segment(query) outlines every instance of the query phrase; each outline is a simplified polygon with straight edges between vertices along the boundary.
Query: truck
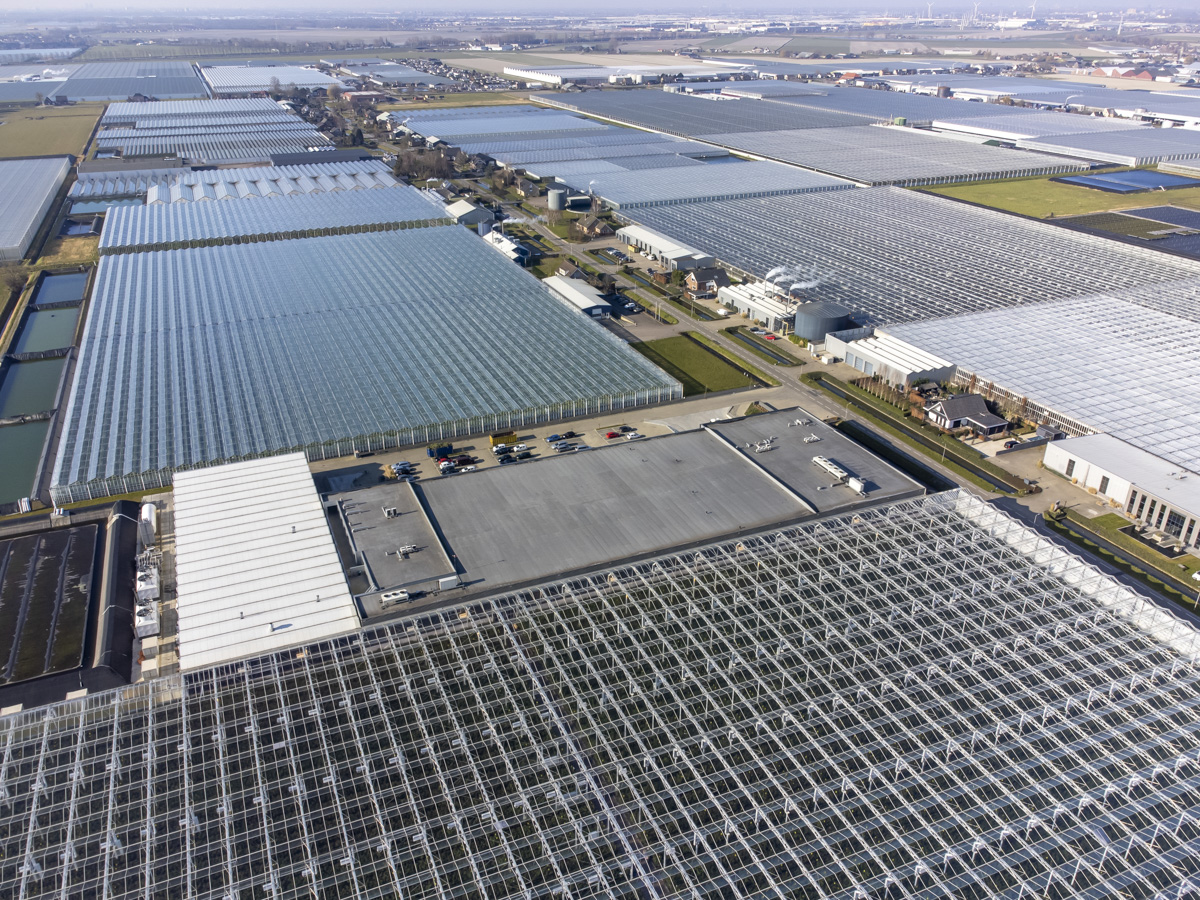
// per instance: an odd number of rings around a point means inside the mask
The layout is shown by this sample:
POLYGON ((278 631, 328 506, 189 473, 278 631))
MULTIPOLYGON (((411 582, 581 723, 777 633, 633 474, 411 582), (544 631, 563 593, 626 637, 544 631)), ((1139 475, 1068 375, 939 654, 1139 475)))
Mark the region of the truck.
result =
POLYGON ((489 438, 490 446, 494 448, 501 445, 514 445, 519 442, 515 431, 509 431, 500 433, 492 434, 489 438))
POLYGON ((446 445, 431 447, 427 448, 427 456, 434 459, 446 457, 454 450, 451 444, 446 445))

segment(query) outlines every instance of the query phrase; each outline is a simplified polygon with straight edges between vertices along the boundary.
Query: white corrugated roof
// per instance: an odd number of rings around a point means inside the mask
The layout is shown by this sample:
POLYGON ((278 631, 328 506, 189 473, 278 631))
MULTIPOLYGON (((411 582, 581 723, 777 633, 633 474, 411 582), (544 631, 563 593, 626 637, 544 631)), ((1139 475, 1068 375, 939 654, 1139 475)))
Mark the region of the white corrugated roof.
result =
POLYGON ((573 306, 581 310, 589 310, 598 306, 605 307, 610 306, 602 297, 599 291, 591 285, 557 275, 553 275, 544 279, 542 283, 556 296, 573 306))
POLYGON ((314 642, 358 628, 359 621, 315 485, 302 452, 177 473, 174 482, 180 665, 186 670, 270 652, 293 644, 314 642))
POLYGON ((1132 483, 1134 487, 1164 500, 1178 509, 1194 515, 1200 515, 1200 475, 1145 450, 1129 444, 1110 434, 1099 433, 1055 442, 1055 447, 1132 483))
POLYGON ((952 363, 933 354, 893 336, 877 330, 874 336, 854 341, 851 346, 858 350, 868 353, 881 363, 899 372, 918 373, 951 367, 952 363))

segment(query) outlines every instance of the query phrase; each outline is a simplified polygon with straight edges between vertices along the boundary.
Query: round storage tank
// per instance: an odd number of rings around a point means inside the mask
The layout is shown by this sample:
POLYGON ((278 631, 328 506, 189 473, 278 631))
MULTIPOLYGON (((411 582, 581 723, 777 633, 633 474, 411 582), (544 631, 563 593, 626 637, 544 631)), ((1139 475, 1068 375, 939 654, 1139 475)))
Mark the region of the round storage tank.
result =
POLYGON ((567 190, 559 188, 552 188, 547 191, 548 207, 551 210, 555 210, 560 211, 565 210, 567 203, 567 190))
POLYGON ((845 329, 851 326, 850 311, 839 304, 828 301, 814 301, 796 306, 794 334, 810 341, 822 341, 828 333, 845 329))

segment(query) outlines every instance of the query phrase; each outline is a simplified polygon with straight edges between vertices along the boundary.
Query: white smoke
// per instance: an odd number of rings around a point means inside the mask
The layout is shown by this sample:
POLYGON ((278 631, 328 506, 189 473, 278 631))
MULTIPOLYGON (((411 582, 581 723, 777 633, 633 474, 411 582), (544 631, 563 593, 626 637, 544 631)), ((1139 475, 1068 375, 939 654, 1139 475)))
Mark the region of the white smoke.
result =
POLYGON ((826 277, 818 271, 816 265, 804 266, 797 264, 784 264, 771 269, 765 276, 764 280, 777 288, 789 292, 800 291, 814 288, 825 282, 826 277))

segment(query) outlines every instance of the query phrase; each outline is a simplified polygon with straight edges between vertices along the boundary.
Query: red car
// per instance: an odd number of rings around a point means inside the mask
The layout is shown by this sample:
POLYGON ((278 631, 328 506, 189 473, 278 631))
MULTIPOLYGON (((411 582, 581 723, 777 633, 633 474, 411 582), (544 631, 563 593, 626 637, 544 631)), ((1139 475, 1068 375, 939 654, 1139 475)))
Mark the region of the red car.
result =
POLYGON ((777 340, 777 336, 773 334, 768 334, 764 336, 766 340, 770 340, 772 341, 777 340))
POLYGON ((605 434, 605 439, 614 439, 620 437, 619 433, 615 431, 610 431, 605 434))

